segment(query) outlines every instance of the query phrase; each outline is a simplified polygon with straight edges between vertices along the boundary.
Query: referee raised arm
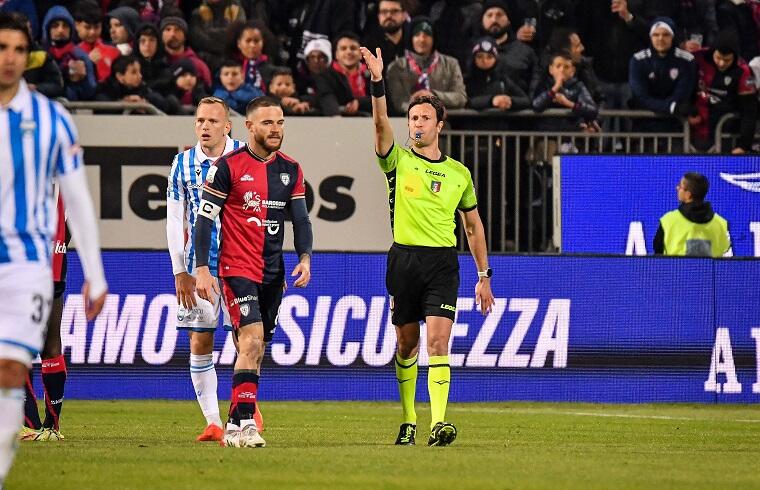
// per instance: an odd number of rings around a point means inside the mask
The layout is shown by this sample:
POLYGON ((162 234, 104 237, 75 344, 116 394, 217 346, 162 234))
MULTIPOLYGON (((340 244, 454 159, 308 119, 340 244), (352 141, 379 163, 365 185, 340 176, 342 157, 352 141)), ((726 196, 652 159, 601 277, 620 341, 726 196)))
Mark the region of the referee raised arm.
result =
POLYGON ((417 371, 417 359, 421 320, 427 323, 427 351, 429 355, 428 387, 432 412, 431 431, 427 445, 444 447, 454 441, 458 432, 452 423, 444 422, 450 382, 448 347, 456 309, 459 281, 459 265, 456 244, 454 215, 458 209, 462 217, 469 246, 478 270, 478 281, 475 287, 476 302, 484 315, 490 312, 495 300, 490 287, 491 270, 488 266, 487 250, 484 231, 477 209, 477 200, 469 170, 461 163, 442 153, 438 145, 439 133, 443 129, 445 109, 436 95, 417 97, 410 103, 407 113, 409 135, 414 145, 407 149, 395 144, 389 119, 382 75, 383 65, 380 48, 375 55, 362 46, 361 52, 370 71, 376 151, 380 168, 385 173, 388 190, 388 201, 394 242, 388 254, 386 284, 391 301, 392 317, 397 336, 396 372, 404 419, 396 441, 399 446, 415 444, 416 418, 414 406, 417 371))

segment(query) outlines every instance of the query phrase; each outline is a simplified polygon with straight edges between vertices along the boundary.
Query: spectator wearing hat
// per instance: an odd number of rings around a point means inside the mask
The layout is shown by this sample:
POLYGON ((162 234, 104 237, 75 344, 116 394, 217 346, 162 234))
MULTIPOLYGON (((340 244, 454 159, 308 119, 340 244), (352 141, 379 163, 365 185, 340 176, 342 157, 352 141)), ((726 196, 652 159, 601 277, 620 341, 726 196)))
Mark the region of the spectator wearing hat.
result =
POLYGON ((242 64, 245 77, 245 83, 265 93, 274 67, 270 61, 276 52, 275 40, 274 36, 264 23, 258 20, 252 20, 247 22, 234 22, 228 27, 227 42, 227 57, 239 60, 242 64))
POLYGON ((112 62, 122 54, 116 47, 105 44, 101 38, 103 16, 99 5, 93 0, 80 0, 74 5, 73 15, 78 36, 81 41, 78 46, 87 53, 91 61, 95 64, 98 84, 110 77, 112 62))
POLYGON ((377 48, 381 48, 384 69, 386 72, 391 63, 397 59, 404 57, 405 50, 409 43, 409 16, 404 7, 404 3, 400 0, 382 0, 378 3, 377 12, 377 25, 372 26, 363 39, 363 46, 367 47, 374 54, 377 48))
POLYGON ((58 65, 64 84, 64 91, 62 95, 73 101, 90 100, 94 96, 97 85, 95 67, 86 53, 73 43, 74 27, 74 19, 66 8, 61 6, 54 6, 47 13, 43 21, 42 41, 48 52, 58 65))
POLYGON ((413 19, 411 28, 412 38, 412 50, 406 52, 405 57, 394 61, 387 69, 388 85, 391 105, 395 113, 405 114, 411 100, 418 96, 434 94, 441 100, 447 109, 459 109, 464 107, 467 100, 466 91, 460 66, 455 58, 440 53, 434 49, 435 38, 432 24, 427 16, 413 19))
POLYGON ((138 102, 148 102, 163 111, 167 111, 168 105, 164 97, 149 88, 143 80, 141 72, 141 66, 138 59, 135 55, 125 55, 116 59, 112 66, 112 72, 107 80, 99 85, 96 100, 109 101, 138 102))
POLYGON ((211 87, 212 82, 210 70, 204 61, 200 59, 193 49, 186 45, 187 43, 188 26, 186 22, 183 18, 176 16, 167 16, 162 19, 160 26, 161 37, 168 63, 172 65, 183 59, 190 60, 195 68, 194 73, 205 87, 211 87))
POLYGON ((480 35, 493 37, 496 42, 496 47, 501 61, 511 79, 527 94, 529 90, 531 79, 536 68, 538 59, 532 48, 513 36, 508 6, 503 0, 485 0, 480 25, 480 35))
POLYGON ((162 44, 159 41, 159 35, 158 28, 154 25, 150 23, 145 23, 138 27, 136 37, 135 55, 140 63, 142 77, 149 88, 154 89, 157 85, 166 84, 170 75, 168 66, 162 44))
POLYGON ((133 42, 135 38, 135 34, 139 21, 139 13, 134 9, 127 6, 121 6, 109 12, 109 30, 112 44, 117 47, 122 55, 127 55, 132 53, 133 49, 133 42))
POLYGON ((467 107, 477 110, 517 111, 528 108, 531 102, 523 90, 514 82, 510 78, 503 62, 499 59, 495 40, 491 37, 482 37, 477 40, 472 48, 472 58, 465 81, 468 99, 467 107))
MULTIPOLYGON (((629 78, 633 98, 632 102, 635 108, 648 110, 661 114, 672 114, 684 117, 697 115, 692 100, 696 83, 696 75, 697 67, 692 54, 675 46, 673 42, 675 28, 672 19, 665 17, 657 17, 650 27, 651 46, 634 54, 630 61, 629 78)), ((659 131, 677 130, 679 125, 671 121, 648 121, 644 123, 650 130, 659 131)))
POLYGON ((732 150, 732 154, 741 154, 751 150, 757 121, 758 105, 752 71, 740 56, 738 37, 731 31, 720 31, 714 47, 702 49, 694 53, 698 68, 696 107, 698 114, 689 120, 695 145, 700 149, 705 150, 713 144, 717 123, 725 115, 731 113, 740 113, 739 124, 730 125, 724 129, 738 130, 740 136, 736 146, 732 150))
POLYGON ((360 38, 351 31, 337 35, 335 51, 335 59, 328 69, 316 76, 318 106, 324 116, 346 115, 344 116, 356 115, 361 112, 367 114, 371 113, 372 109, 371 100, 369 94, 369 73, 362 61, 360 50, 360 38))
POLYGON ((192 13, 190 19, 190 43, 197 53, 211 68, 218 68, 218 63, 225 55, 225 45, 219 41, 225 39, 228 27, 234 22, 246 22, 246 14, 239 0, 203 0, 199 6, 192 13))
MULTIPOLYGON (((62 74, 55 59, 44 49, 36 42, 32 40, 29 51, 29 57, 27 65, 24 71, 23 76, 28 85, 30 90, 36 90, 49 98, 60 97, 64 95, 64 86, 62 74)), ((26 24, 29 31, 31 33, 31 24, 23 13, 14 11, 11 15, 15 17, 21 22, 26 24)))
POLYGON ((163 91, 167 101, 167 112, 170 114, 178 114, 185 115, 194 114, 195 109, 200 100, 208 95, 203 83, 197 75, 196 66, 192 59, 188 58, 180 58, 171 65, 171 77, 168 88, 163 91))
POLYGON ((314 39, 307 44, 304 50, 305 57, 303 61, 298 63, 298 67, 295 73, 295 79, 297 91, 302 96, 302 100, 309 102, 311 108, 316 108, 317 104, 317 92, 316 77, 321 73, 328 69, 332 61, 332 50, 331 43, 325 39, 314 39))

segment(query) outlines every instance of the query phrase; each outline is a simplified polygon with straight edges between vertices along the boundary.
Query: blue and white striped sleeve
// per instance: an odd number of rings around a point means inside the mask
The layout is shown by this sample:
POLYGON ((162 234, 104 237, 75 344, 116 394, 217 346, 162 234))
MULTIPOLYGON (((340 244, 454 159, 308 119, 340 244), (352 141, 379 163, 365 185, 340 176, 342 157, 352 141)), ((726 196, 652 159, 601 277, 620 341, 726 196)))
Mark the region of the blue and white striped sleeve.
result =
POLYGON ((174 158, 168 177, 167 194, 167 199, 171 199, 177 201, 186 201, 186 192, 183 183, 183 174, 184 174, 182 154, 178 154, 174 158))
POLYGON ((58 117, 54 119, 56 125, 55 132, 57 141, 55 143, 58 149, 56 161, 56 173, 59 175, 65 175, 82 167, 83 165, 83 151, 79 144, 77 131, 73 121, 70 115, 60 103, 55 102, 51 109, 56 112, 58 117))

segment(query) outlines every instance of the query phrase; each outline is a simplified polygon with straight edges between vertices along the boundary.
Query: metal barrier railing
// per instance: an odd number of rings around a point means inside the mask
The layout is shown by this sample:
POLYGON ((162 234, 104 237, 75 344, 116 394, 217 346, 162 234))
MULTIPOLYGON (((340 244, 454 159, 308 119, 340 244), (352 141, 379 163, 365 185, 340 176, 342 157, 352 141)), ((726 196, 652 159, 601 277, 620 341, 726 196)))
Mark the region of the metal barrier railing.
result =
MULTIPOLYGON (((681 122, 682 131, 666 133, 630 132, 587 133, 575 132, 445 130, 441 134, 441 149, 470 168, 477 191, 489 249, 497 252, 520 251, 551 251, 552 217, 552 181, 551 160, 554 155, 574 153, 679 153, 692 151, 688 122, 681 122)), ((600 117, 624 117, 632 119, 668 119, 650 112, 602 111, 600 117)), ((540 115, 527 111, 515 113, 515 117, 567 117, 567 111, 553 110, 540 115)), ((459 248, 466 249, 464 231, 459 229, 459 248)), ((466 113, 455 112, 451 116, 470 116, 466 113)))
POLYGON ((136 113, 154 115, 160 115, 165 116, 165 113, 150 103, 144 102, 117 102, 95 101, 78 101, 74 102, 66 99, 58 99, 70 112, 75 113, 83 112, 106 111, 112 113, 131 114, 136 113))

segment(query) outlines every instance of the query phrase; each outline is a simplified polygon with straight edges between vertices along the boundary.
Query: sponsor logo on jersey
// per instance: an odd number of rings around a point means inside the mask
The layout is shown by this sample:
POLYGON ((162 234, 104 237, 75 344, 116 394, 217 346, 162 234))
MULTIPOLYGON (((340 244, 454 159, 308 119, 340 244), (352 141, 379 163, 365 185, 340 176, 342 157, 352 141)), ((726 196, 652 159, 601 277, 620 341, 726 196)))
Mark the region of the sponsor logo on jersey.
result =
POLYGON ((425 172, 427 174, 445 178, 446 176, 444 173, 426 169, 425 172))
POLYGON ((245 193, 243 198, 244 202, 243 206, 243 210, 251 209, 256 212, 261 212, 261 198, 259 194, 253 191, 249 191, 245 193))
POLYGON ((432 181, 431 184, 431 188, 432 192, 436 193, 440 192, 441 188, 441 182, 439 181, 432 181))
POLYGON ((67 252, 67 247, 65 242, 64 241, 56 240, 54 244, 53 254, 66 254, 67 252))
POLYGON ((244 174, 240 179, 241 182, 250 182, 254 180, 254 178, 248 174, 244 174))
POLYGON ((290 175, 287 173, 280 173, 280 179, 283 185, 287 186, 290 182, 290 175))
POLYGON ((262 206, 266 208, 279 209, 283 209, 286 207, 287 203, 283 201, 269 200, 263 200, 261 203, 262 206))

